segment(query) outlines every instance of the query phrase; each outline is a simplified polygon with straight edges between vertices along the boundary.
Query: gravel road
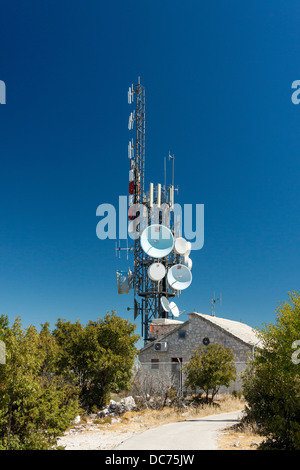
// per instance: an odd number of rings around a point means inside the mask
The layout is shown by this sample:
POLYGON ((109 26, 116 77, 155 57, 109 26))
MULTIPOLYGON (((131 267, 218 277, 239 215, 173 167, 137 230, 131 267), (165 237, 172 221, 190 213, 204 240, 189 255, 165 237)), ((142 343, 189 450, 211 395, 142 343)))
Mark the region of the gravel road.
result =
POLYGON ((231 425, 238 422, 239 418, 241 417, 242 411, 233 412, 208 416, 196 419, 191 419, 186 421, 168 424, 153 428, 139 434, 134 435, 118 446, 115 450, 217 450, 217 440, 218 432, 231 425))

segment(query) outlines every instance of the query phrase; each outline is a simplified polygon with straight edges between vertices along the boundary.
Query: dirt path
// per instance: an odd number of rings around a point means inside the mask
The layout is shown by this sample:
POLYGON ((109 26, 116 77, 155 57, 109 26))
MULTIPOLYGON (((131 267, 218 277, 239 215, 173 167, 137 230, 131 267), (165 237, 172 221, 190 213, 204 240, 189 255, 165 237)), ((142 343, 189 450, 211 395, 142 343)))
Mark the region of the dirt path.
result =
POLYGON ((212 415, 196 419, 191 419, 183 422, 171 423, 154 428, 134 436, 124 441, 116 450, 218 450, 217 442, 218 432, 230 425, 237 423, 241 415, 241 411, 212 415))

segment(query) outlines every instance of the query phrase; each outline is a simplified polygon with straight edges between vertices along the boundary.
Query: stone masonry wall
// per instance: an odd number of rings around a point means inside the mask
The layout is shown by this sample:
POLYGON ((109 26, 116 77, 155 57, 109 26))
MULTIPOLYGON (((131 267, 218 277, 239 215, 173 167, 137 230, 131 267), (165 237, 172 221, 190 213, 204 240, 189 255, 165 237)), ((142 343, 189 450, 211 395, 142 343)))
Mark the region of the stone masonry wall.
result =
MULTIPOLYGON (((183 363, 188 363, 195 349, 204 346, 203 339, 208 338, 211 344, 220 344, 229 349, 233 350, 238 376, 245 367, 247 361, 252 354, 252 347, 246 344, 226 331, 201 317, 194 314, 189 314, 189 320, 181 325, 173 329, 172 333, 161 340, 168 342, 168 350, 165 352, 159 351, 155 351, 153 345, 139 353, 139 361, 150 370, 151 366, 150 364, 152 359, 158 359, 160 364, 170 364, 173 358, 181 358, 183 363), (180 339, 179 332, 185 332, 185 337, 180 339)), ((239 377, 231 388, 236 390, 240 389, 239 377)), ((163 366, 159 369, 163 370, 163 366)))
POLYGON ((168 341, 168 351, 164 352, 159 351, 155 351, 153 345, 140 353, 139 358, 140 362, 151 362, 151 359, 158 359, 163 362, 168 362, 175 357, 181 357, 184 362, 188 362, 193 354, 194 350, 199 348, 200 346, 204 346, 203 341, 204 338, 209 338, 210 344, 220 344, 229 349, 232 349, 235 357, 235 361, 240 362, 246 362, 252 353, 252 347, 244 343, 224 330, 196 315, 190 314, 189 321, 184 323, 178 327, 173 329, 171 333, 162 341, 168 341), (179 338, 179 332, 185 331, 185 338, 179 338))

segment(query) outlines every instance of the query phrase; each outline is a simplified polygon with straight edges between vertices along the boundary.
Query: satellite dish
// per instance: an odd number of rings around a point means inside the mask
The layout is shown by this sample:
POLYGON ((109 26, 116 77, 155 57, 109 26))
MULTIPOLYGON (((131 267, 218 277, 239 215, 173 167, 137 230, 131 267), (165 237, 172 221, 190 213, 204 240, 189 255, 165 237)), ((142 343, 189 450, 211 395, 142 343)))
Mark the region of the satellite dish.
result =
POLYGON ((168 312, 170 311, 170 305, 168 299, 164 296, 162 296, 160 300, 162 306, 165 311, 168 312))
POLYGON ((187 241, 187 244, 188 248, 186 254, 185 252, 185 256, 189 256, 190 253, 192 248, 191 242, 187 241))
POLYGON ((172 289, 181 291, 182 290, 186 289, 191 284, 192 280, 192 276, 191 272, 188 267, 185 266, 181 264, 177 264, 177 265, 172 266, 168 271, 167 279, 169 284, 172 289))
POLYGON ((150 265, 148 269, 148 275, 151 280, 155 281, 159 281, 164 278, 166 273, 166 269, 164 265, 160 263, 154 263, 150 265))
POLYGON ((174 317, 179 317, 180 313, 178 308, 176 304, 174 302, 170 302, 169 306, 170 310, 170 311, 174 317))
POLYGON ((128 294, 131 288, 131 285, 132 273, 129 269, 128 271, 117 271, 117 277, 118 293, 121 294, 128 294))
POLYGON ((187 241, 183 238, 181 237, 179 237, 175 239, 174 248, 175 252, 180 255, 185 255, 188 249, 187 241))
POLYGON ((191 270, 192 268, 192 262, 191 258, 188 257, 190 256, 184 256, 182 262, 183 265, 187 267, 191 270))
POLYGON ((155 258, 162 258, 168 255, 172 251, 174 244, 174 238, 171 231, 167 227, 163 225, 158 224, 154 224, 149 226, 143 231, 140 239, 142 248, 145 253, 149 256, 155 258))

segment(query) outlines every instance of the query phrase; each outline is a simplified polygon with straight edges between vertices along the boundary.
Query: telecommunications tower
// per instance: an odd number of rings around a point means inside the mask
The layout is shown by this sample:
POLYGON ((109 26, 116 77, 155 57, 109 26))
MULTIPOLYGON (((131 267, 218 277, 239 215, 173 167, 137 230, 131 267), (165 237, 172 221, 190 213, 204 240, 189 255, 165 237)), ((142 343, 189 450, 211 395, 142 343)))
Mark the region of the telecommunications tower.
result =
POLYGON ((128 129, 134 132, 134 138, 130 139, 128 147, 129 167, 129 207, 128 212, 129 226, 128 231, 133 234, 132 246, 118 249, 119 253, 123 249, 134 254, 133 270, 117 271, 118 294, 128 294, 130 289, 134 289, 134 319, 140 316, 141 320, 142 333, 145 343, 152 340, 149 326, 153 319, 178 317, 180 313, 178 307, 172 299, 192 283, 192 261, 189 256, 191 249, 191 243, 181 237, 180 229, 178 230, 174 210, 174 156, 169 155, 169 159, 172 159, 172 184, 167 185, 166 175, 164 185, 149 183, 149 190, 145 190, 145 90, 138 78, 138 83, 128 89, 128 103, 134 107, 129 116, 128 129))

